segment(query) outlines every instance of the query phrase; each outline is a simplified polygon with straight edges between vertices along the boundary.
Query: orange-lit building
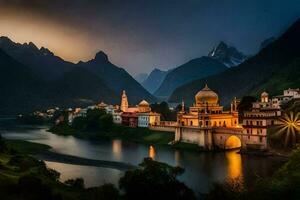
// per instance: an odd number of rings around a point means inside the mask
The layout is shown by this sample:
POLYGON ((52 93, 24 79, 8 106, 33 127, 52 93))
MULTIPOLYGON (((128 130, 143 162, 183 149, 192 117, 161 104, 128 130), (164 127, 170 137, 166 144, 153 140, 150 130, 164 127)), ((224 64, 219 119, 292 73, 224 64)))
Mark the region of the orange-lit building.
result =
POLYGON ((232 102, 230 111, 224 111, 222 106, 219 105, 218 95, 213 91, 206 85, 206 86, 195 95, 195 102, 193 106, 189 108, 189 112, 187 113, 183 110, 177 114, 177 121, 179 126, 205 127, 238 127, 239 122, 238 117, 237 107, 238 103, 237 98, 232 102))
POLYGON ((122 125, 125 126, 136 128, 138 125, 138 116, 137 112, 124 112, 121 114, 122 120, 122 125))

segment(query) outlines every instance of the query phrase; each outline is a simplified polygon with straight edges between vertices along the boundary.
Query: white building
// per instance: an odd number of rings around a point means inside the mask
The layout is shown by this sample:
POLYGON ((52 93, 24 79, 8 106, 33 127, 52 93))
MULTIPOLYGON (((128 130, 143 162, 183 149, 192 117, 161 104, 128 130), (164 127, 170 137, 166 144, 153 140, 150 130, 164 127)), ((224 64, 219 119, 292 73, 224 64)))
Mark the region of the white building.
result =
POLYGON ((123 112, 114 111, 112 115, 113 119, 113 122, 116 124, 121 124, 122 122, 122 117, 121 116, 123 112))
POLYGON ((274 96, 272 99, 272 103, 274 106, 278 106, 279 107, 291 100, 294 99, 299 99, 300 97, 300 90, 299 88, 295 89, 293 89, 289 88, 289 89, 283 91, 283 95, 274 96))
POLYGON ((147 113, 138 113, 138 127, 148 127, 149 125, 150 119, 149 112, 145 112, 147 113))

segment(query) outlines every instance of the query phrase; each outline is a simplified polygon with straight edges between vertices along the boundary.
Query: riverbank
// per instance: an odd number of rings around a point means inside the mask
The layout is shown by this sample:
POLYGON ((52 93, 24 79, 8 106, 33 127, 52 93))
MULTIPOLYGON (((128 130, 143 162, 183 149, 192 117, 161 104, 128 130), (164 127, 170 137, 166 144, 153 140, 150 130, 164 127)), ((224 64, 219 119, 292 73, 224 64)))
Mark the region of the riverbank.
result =
POLYGON ((171 132, 154 131, 147 128, 134 128, 119 126, 114 126, 108 131, 100 130, 102 131, 85 131, 77 130, 67 124, 62 124, 51 127, 48 131, 58 135, 63 135, 67 136, 71 135, 78 138, 83 139, 93 140, 110 139, 119 139, 127 141, 146 144, 151 145, 167 145, 174 140, 175 135, 171 132))

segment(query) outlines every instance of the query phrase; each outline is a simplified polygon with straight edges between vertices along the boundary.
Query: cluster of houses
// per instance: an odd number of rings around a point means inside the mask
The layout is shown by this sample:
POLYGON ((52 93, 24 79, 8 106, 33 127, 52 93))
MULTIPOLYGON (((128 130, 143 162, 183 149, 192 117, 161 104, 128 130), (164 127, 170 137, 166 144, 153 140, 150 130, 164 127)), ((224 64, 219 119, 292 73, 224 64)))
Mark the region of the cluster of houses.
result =
POLYGON ((152 112, 150 105, 147 101, 143 100, 136 106, 132 107, 129 107, 128 100, 127 96, 125 91, 123 91, 121 102, 121 106, 117 105, 109 105, 102 102, 96 105, 90 106, 86 108, 77 108, 68 110, 68 123, 71 124, 76 117, 85 117, 89 109, 101 109, 106 111, 106 113, 111 114, 113 118, 113 123, 135 128, 138 127, 148 127, 152 125, 156 125, 160 124, 160 113, 152 112))
MULTIPOLYGON (((206 86, 195 95, 195 102, 193 106, 189 108, 189 111, 185 111, 183 102, 182 104, 182 110, 178 112, 176 121, 161 121, 161 114, 151 111, 151 107, 147 101, 143 100, 136 106, 129 106, 128 99, 124 90, 121 97, 121 105, 109 105, 102 102, 96 105, 83 108, 68 109, 68 123, 71 124, 76 117, 85 117, 89 109, 101 109, 112 115, 114 123, 134 128, 139 127, 149 127, 150 129, 164 131, 174 131, 175 135, 175 142, 182 142, 193 143, 208 149, 217 146, 225 149, 230 136, 236 136, 240 141, 240 146, 245 146, 260 149, 268 149, 267 134, 268 128, 279 123, 279 119, 282 115, 282 105, 293 99, 300 99, 300 89, 290 89, 284 90, 282 95, 275 96, 271 99, 268 93, 264 92, 262 93, 259 101, 253 103, 251 110, 244 112, 242 122, 239 122, 238 112, 237 108, 240 101, 236 98, 232 101, 230 110, 224 111, 219 102, 218 94, 206 86)), ((35 111, 35 115, 43 117, 51 118, 59 108, 47 110, 45 113, 35 111)), ((58 122, 65 119, 59 117, 58 122)))
POLYGON ((267 149, 267 132, 269 127, 277 125, 281 122, 279 120, 282 115, 282 105, 292 100, 300 99, 300 89, 290 89, 284 90, 282 95, 275 96, 270 98, 268 92, 263 92, 260 97, 260 101, 254 102, 252 106, 251 110, 244 112, 242 125, 244 129, 244 134, 247 134, 250 140, 252 136, 258 135, 261 137, 256 137, 256 144, 264 144, 267 149))

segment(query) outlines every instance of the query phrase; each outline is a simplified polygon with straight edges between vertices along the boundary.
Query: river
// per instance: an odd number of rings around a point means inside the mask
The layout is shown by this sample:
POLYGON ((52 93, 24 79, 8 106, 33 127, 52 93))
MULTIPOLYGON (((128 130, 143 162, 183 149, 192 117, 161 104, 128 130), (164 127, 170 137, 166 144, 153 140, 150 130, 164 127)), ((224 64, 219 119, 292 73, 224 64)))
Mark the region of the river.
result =
MULTIPOLYGON (((96 160, 112 161, 134 165, 138 165, 145 157, 151 157, 155 160, 167 163, 173 166, 180 166, 185 169, 185 173, 178 178, 183 181, 199 195, 208 192, 213 183, 229 180, 238 179, 241 187, 250 186, 257 177, 265 177, 269 176, 277 169, 281 162, 274 158, 249 155, 241 155, 234 151, 221 152, 215 153, 203 152, 203 153, 173 149, 168 147, 156 146, 151 146, 116 140, 90 141, 79 139, 72 136, 61 136, 50 133, 46 131, 48 127, 38 126, 22 126, 12 124, 8 125, 2 121, 0 124, 0 132, 5 138, 12 139, 19 139, 48 145, 52 147, 51 151, 60 154, 73 156, 96 160)), ((106 183, 112 183, 117 185, 120 177, 124 174, 124 170, 117 169, 109 166, 101 167, 73 164, 68 162, 67 164, 62 161, 57 162, 52 160, 45 159, 47 166, 61 172, 61 181, 73 178, 80 177, 84 178, 86 187, 97 186, 106 183)))

